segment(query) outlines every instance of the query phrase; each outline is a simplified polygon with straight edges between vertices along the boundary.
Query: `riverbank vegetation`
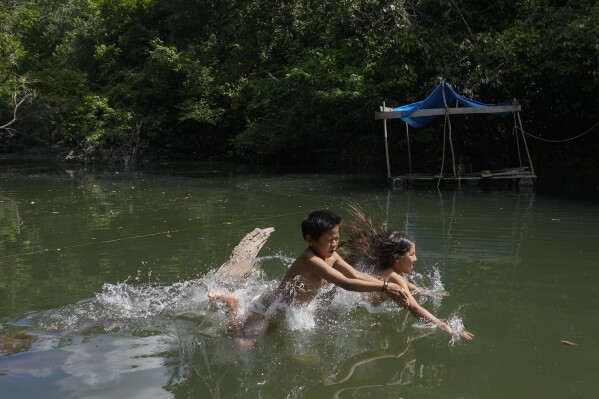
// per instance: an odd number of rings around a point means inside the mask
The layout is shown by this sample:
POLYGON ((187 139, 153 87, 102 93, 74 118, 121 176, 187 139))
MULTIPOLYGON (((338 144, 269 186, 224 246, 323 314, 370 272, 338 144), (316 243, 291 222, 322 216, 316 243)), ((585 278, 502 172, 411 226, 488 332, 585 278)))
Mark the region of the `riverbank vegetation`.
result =
MULTIPOLYGON (((382 169, 384 164, 382 124, 372 117, 383 100, 392 106, 422 99, 443 79, 464 95, 489 103, 515 98, 523 105, 524 128, 533 135, 560 142, 535 141, 530 145, 538 173, 550 173, 558 168, 575 168, 597 172, 598 129, 572 141, 563 141, 591 128, 599 119, 599 6, 596 1, 502 0, 491 2, 476 0, 295 0, 274 2, 269 0, 65 0, 57 3, 40 0, 8 0, 0 3, 0 152, 53 151, 59 158, 90 162, 115 162, 127 166, 158 159, 219 160, 308 164, 321 168, 382 169)), ((493 123, 471 123, 464 138, 482 156, 492 157, 511 133, 510 129, 496 130, 493 123)), ((415 146, 427 147, 427 158, 439 157, 442 142, 438 125, 414 135, 415 146)), ((398 146, 403 145, 400 137, 392 137, 398 146)))

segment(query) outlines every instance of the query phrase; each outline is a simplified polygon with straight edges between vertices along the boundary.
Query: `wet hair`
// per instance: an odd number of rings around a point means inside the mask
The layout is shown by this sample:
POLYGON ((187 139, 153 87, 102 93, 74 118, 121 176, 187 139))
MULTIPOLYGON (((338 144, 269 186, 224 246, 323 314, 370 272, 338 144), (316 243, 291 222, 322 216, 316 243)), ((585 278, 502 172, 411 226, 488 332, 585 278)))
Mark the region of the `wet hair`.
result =
POLYGON ((325 231, 333 229, 336 226, 341 225, 342 219, 339 215, 327 210, 318 210, 312 212, 302 220, 301 229, 302 227, 302 235, 305 241, 308 234, 315 240, 318 240, 325 231))
POLYGON ((372 219, 358 206, 352 203, 348 207, 353 221, 344 225, 344 231, 350 239, 342 244, 341 252, 348 261, 354 266, 362 271, 381 270, 390 267, 394 259, 395 255, 401 256, 408 252, 415 242, 413 238, 406 234, 396 231, 389 230, 385 222, 381 223, 380 226, 376 226, 372 219))
POLYGON ((414 244, 414 240, 409 236, 403 233, 394 231, 392 232, 386 232, 378 244, 379 248, 378 253, 379 258, 378 267, 381 269, 388 267, 391 265, 395 255, 404 256, 414 244))

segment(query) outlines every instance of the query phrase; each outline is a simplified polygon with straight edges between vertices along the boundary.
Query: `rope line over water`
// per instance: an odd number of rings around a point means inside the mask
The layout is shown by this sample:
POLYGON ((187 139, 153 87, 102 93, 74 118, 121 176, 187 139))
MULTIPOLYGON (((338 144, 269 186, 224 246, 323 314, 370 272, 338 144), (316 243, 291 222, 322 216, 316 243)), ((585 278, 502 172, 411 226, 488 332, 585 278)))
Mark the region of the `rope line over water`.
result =
POLYGON ((222 226, 262 220, 267 220, 300 214, 303 214, 307 211, 303 210, 302 211, 266 216, 249 218, 235 221, 226 221, 218 223, 206 224, 195 227, 158 232, 139 235, 92 242, 66 246, 58 248, 47 248, 35 251, 25 252, 15 254, 0 256, 0 259, 3 259, 34 255, 43 253, 58 252, 65 250, 92 246, 117 242, 121 241, 138 239, 164 235, 170 236, 172 234, 222 226))
POLYGON ((585 135, 590 132, 598 126, 599 126, 599 122, 597 122, 597 123, 587 130, 580 134, 570 138, 557 140, 547 139, 542 138, 538 136, 536 136, 522 129, 521 130, 523 133, 532 138, 542 141, 552 143, 561 143, 575 140, 585 135))

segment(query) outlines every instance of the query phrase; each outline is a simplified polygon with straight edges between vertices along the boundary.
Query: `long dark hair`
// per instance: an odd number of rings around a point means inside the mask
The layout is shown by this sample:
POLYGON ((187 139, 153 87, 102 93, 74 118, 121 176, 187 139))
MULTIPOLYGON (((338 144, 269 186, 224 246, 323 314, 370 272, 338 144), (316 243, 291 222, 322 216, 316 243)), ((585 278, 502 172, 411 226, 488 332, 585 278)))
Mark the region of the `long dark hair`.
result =
POLYGON ((381 270, 391 266, 395 255, 404 255, 414 244, 414 240, 409 235, 396 231, 389 230, 385 221, 381 223, 378 227, 372 219, 362 208, 355 204, 349 204, 348 207, 349 212, 352 217, 351 221, 344 224, 343 231, 348 235, 348 241, 344 242, 340 251, 347 260, 355 267, 362 271, 381 270))

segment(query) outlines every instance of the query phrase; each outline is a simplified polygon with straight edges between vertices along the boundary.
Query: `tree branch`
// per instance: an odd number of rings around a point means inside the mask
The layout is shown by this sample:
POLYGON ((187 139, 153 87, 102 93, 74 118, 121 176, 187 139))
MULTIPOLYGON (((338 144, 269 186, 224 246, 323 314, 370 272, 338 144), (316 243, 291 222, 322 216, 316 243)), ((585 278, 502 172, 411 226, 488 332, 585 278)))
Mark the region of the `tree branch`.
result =
POLYGON ((474 37, 474 36, 467 22, 454 0, 450 0, 450 1, 457 11, 464 24, 465 24, 468 31, 472 40, 474 37))
POLYGON ((12 120, 5 124, 0 126, 0 130, 8 130, 8 127, 16 122, 18 119, 17 112, 18 114, 18 109, 24 102, 33 98, 33 94, 29 92, 25 92, 22 98, 19 99, 19 93, 16 92, 12 94, 13 112, 13 116, 12 120))

